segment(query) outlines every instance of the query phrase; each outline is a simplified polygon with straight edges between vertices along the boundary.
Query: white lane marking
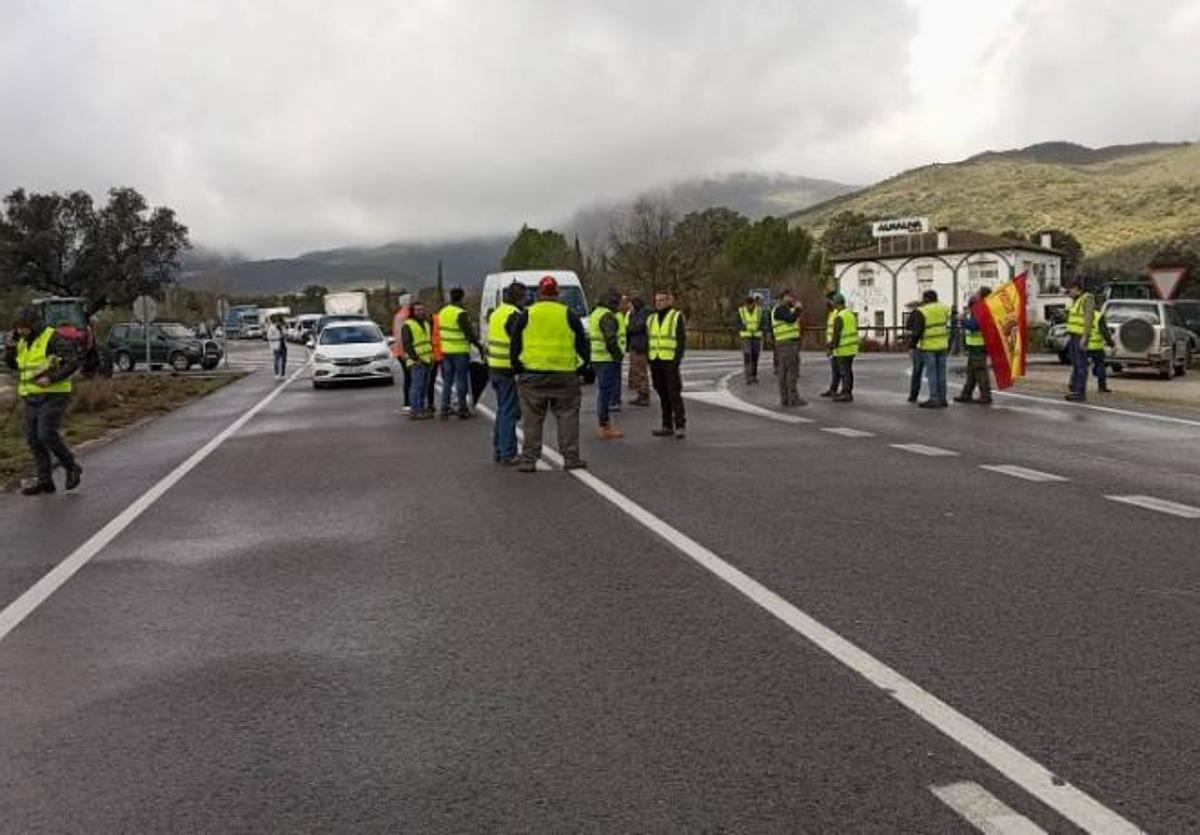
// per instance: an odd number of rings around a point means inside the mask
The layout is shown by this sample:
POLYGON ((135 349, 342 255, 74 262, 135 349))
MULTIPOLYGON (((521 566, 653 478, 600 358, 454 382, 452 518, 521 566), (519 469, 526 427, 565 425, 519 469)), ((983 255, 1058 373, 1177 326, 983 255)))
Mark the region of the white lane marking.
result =
POLYGON ((0 641, 4 638, 89 561, 127 528, 169 490, 275 399, 279 393, 305 371, 307 365, 302 365, 267 395, 165 476, 42 577, 32 586, 0 612, 0 641))
POLYGON ((1200 519, 1200 508, 1177 503, 1149 496, 1139 495, 1120 496, 1116 495, 1106 495, 1105 498, 1113 501, 1143 508, 1188 519, 1200 519))
POLYGON ((1200 427, 1200 421, 1168 416, 1122 409, 1085 403, 1078 403, 1004 391, 998 391, 994 394, 1006 397, 1051 404, 1060 408, 1067 408, 1084 409, 1128 417, 1195 427, 1200 427))
POLYGON ((820 431, 849 438, 861 438, 874 437, 875 433, 863 430, 856 429, 848 427, 831 427, 824 428, 820 431))
MULTIPOLYGON (((569 474, 663 540, 844 665, 1020 787, 1086 831, 1130 835, 1142 830, 970 719, 738 569, 588 471, 572 470, 569 474)), ((562 457, 547 447, 542 455, 561 467, 562 457)), ((494 418, 492 410, 478 406, 480 412, 494 418)))
POLYGON ((1033 482, 1064 482, 1070 480, 1066 477, 1015 465, 982 465, 981 469, 1033 482))
POLYGON ((904 451, 916 454, 933 457, 946 456, 958 456, 959 453, 951 450, 917 443, 911 443, 909 444, 891 444, 891 447, 904 451))
POLYGON ((714 391, 689 391, 685 390, 684 395, 687 399, 694 400, 712 405, 762 417, 784 423, 796 425, 811 423, 815 420, 796 415, 777 412, 751 404, 736 397, 726 390, 714 391))
POLYGON ((930 791, 941 801, 952 809, 976 829, 987 835, 1046 835, 1045 831, 1027 818, 1020 815, 983 788, 974 782, 960 782, 944 786, 931 786, 930 791))

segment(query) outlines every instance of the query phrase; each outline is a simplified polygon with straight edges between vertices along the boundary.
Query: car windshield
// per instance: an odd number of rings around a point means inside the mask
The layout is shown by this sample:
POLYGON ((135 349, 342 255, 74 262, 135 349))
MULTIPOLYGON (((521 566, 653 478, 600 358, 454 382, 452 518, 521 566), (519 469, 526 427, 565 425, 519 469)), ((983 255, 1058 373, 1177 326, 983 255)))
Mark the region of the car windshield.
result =
POLYGON ((72 325, 78 328, 85 328, 87 324, 81 303, 72 301, 47 301, 40 305, 42 317, 47 324, 53 326, 72 325))
POLYGON ((348 326, 326 327, 321 334, 320 341, 321 345, 338 345, 382 342, 383 338, 379 328, 372 324, 365 324, 358 326, 348 326))
MULTIPOLYGON (((570 286, 559 287, 559 293, 558 300, 563 303, 573 312, 582 318, 586 318, 588 314, 586 303, 581 288, 570 286)), ((537 299, 535 287, 526 287, 526 307, 532 305, 537 299)))
POLYGON ((1109 323, 1114 325, 1133 320, 1141 320, 1156 325, 1160 323, 1158 308, 1152 305, 1111 304, 1104 310, 1104 316, 1109 323))
POLYGON ((193 338, 192 332, 182 325, 178 324, 167 324, 160 326, 161 332, 168 337, 177 339, 184 338, 193 338))

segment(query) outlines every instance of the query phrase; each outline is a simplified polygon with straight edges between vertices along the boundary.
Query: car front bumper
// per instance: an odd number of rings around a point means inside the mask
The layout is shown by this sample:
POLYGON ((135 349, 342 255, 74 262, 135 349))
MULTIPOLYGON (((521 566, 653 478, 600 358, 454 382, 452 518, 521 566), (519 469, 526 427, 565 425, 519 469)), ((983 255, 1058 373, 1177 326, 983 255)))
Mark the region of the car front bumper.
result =
POLYGON ((394 361, 389 358, 388 360, 368 360, 364 362, 338 361, 314 362, 312 376, 314 380, 324 382, 333 382, 372 379, 377 380, 392 378, 394 374, 394 361))

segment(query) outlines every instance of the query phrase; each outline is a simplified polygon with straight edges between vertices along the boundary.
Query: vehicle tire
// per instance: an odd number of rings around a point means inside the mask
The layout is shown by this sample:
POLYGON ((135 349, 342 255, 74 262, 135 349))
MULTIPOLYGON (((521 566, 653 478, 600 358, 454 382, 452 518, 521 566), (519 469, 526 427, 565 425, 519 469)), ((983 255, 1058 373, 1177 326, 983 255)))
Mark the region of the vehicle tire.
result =
POLYGON ((1183 358, 1175 367, 1175 376, 1185 376, 1191 363, 1191 351, 1189 347, 1185 352, 1183 358))
POLYGON ((1114 374, 1118 374, 1123 372, 1124 368, 1123 364, 1118 362, 1112 362, 1111 365, 1111 369, 1114 374))
POLYGON ((125 351, 119 351, 114 355, 113 362, 115 367, 125 373, 131 372, 136 368, 136 363, 131 354, 125 351))
POLYGON ((313 379, 312 384, 312 388, 315 390, 319 390, 324 388, 324 384, 313 379))
POLYGON ((174 352, 169 358, 169 363, 173 370, 180 373, 185 372, 190 368, 191 363, 183 352, 174 352))
POLYGON ((1064 350, 1058 352, 1058 359, 1060 364, 1065 365, 1070 364, 1070 358, 1068 353, 1064 350))
POLYGON ((210 371, 216 368, 219 364, 219 360, 215 359, 205 359, 201 364, 201 368, 206 371, 210 371))
POLYGON ((1159 375, 1161 379, 1168 380, 1171 378, 1174 370, 1175 362, 1174 352, 1171 356, 1159 369, 1159 375))

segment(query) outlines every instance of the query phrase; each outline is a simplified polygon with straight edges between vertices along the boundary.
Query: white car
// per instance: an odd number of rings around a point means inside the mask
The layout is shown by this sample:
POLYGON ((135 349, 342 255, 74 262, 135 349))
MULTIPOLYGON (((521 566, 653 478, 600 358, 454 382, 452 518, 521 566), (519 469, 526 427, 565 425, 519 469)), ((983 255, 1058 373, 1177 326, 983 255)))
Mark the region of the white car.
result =
POLYGON ((388 385, 394 385, 397 363, 391 352, 389 342, 377 325, 369 321, 330 322, 320 333, 314 346, 312 384, 314 388, 321 388, 334 383, 361 380, 376 380, 388 385))
POLYGON ((265 333, 262 327, 257 324, 246 324, 241 331, 241 339, 265 339, 265 333))

